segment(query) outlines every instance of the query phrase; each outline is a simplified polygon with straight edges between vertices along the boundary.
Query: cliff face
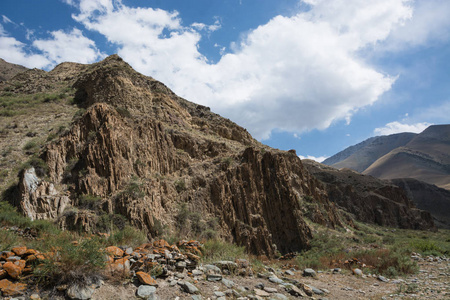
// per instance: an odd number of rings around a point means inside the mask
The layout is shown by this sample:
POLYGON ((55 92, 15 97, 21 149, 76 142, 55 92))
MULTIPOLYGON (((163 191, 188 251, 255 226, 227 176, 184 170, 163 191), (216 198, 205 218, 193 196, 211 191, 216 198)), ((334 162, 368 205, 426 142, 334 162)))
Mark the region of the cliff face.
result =
POLYGON ((450 229, 450 191, 438 187, 412 178, 404 178, 389 180, 394 184, 405 190, 407 195, 414 203, 418 208, 430 212, 437 227, 450 229))
POLYGON ((284 253, 308 248, 311 231, 304 219, 308 217, 315 222, 331 227, 340 225, 338 214, 319 182, 306 171, 296 153, 273 150, 252 139, 246 130, 200 106, 178 97, 162 84, 151 78, 138 74, 117 56, 112 56, 99 63, 89 66, 62 64, 47 74, 53 79, 68 82, 76 89, 75 102, 86 110, 72 124, 67 132, 45 147, 40 156, 48 166, 47 179, 34 178, 37 188, 27 188, 27 175, 21 176, 21 195, 18 207, 32 218, 54 218, 64 227, 95 231, 98 218, 103 214, 125 216, 131 224, 148 231, 154 237, 163 225, 165 231, 173 232, 180 222, 180 212, 186 207, 204 222, 215 221, 220 237, 246 246, 253 253, 272 255, 277 251, 284 253))
POLYGON ((354 215, 357 220, 365 222, 377 224, 383 226, 396 227, 412 229, 436 229, 430 213, 417 209, 412 202, 407 196, 404 190, 386 181, 380 180, 370 176, 360 174, 349 169, 339 170, 311 161, 302 161, 310 173, 324 183, 330 200, 342 208, 354 215))

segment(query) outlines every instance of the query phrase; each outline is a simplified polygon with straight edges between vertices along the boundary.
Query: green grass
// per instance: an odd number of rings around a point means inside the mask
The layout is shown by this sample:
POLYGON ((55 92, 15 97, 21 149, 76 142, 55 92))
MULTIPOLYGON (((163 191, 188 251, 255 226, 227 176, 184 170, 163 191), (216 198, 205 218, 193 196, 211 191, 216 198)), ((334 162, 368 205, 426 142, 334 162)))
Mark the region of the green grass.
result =
POLYGON ((206 263, 211 262, 222 260, 228 260, 233 261, 237 258, 247 258, 247 255, 245 251, 245 247, 238 246, 234 244, 215 239, 212 239, 205 242, 202 251, 203 255, 201 260, 206 263))

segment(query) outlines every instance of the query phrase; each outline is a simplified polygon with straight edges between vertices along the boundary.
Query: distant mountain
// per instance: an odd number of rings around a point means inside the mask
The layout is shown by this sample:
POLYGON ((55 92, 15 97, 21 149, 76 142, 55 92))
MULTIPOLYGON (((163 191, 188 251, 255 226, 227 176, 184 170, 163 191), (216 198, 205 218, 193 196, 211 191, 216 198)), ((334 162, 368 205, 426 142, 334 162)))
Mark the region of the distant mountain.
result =
POLYGON ((420 134, 408 133, 403 133, 373 138, 352 147, 358 147, 357 151, 353 151, 350 147, 326 160, 324 164, 330 165, 336 168, 347 168, 355 170, 364 174, 383 179, 408 178, 414 178, 445 189, 450 190, 450 125, 434 125, 429 127, 420 134), (342 153, 349 153, 354 152, 346 157, 342 153), (344 158, 339 161, 339 157, 344 158))
POLYGON ((362 173, 365 170, 378 159, 396 148, 403 146, 410 142, 418 134, 410 133, 401 133, 387 136, 379 136, 370 138, 356 145, 349 147, 324 161, 323 164, 329 165, 339 169, 342 168, 349 168, 362 173))
POLYGON ((450 191, 438 187, 415 179, 394 179, 390 181, 404 190, 409 199, 413 201, 417 208, 430 212, 433 217, 435 225, 439 227, 450 229, 450 191))
POLYGON ((19 73, 23 72, 29 69, 26 69, 28 68, 22 66, 6 62, 6 61, 0 58, 0 81, 6 81, 10 79, 19 73))

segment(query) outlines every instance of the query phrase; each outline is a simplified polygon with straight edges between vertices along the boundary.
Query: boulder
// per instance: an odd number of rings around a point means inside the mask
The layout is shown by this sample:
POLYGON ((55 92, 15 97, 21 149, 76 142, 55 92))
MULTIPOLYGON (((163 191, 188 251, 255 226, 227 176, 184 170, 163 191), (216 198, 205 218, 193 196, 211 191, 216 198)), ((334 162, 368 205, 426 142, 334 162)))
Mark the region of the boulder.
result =
POLYGON ((156 280, 152 278, 149 274, 141 271, 137 272, 136 271, 136 275, 138 279, 142 284, 152 286, 156 286, 158 285, 156 280))
POLYGON ((6 279, 2 279, 4 280, 0 280, 0 289, 4 297, 8 297, 21 295, 26 291, 27 285, 23 283, 13 283, 6 279))
POLYGON ((94 294, 94 290, 91 286, 86 286, 72 285, 67 289, 66 293, 68 298, 75 300, 86 300, 91 299, 93 292, 94 294))
POLYGON ((156 287, 148 285, 140 285, 137 291, 137 296, 144 299, 148 299, 149 296, 153 295, 156 291, 156 287))
POLYGON ((21 267, 16 265, 12 262, 7 262, 3 265, 3 269, 7 272, 10 277, 14 279, 18 279, 22 272, 22 269, 20 268, 21 267))

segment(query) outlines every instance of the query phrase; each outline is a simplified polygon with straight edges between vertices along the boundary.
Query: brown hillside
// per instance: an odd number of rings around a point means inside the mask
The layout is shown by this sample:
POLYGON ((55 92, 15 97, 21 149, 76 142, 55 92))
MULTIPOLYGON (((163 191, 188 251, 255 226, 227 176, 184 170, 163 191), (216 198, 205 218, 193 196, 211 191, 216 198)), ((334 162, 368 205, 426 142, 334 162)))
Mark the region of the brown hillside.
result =
MULTIPOLYGON (((317 223, 332 227, 340 224, 337 212, 318 181, 310 176, 295 153, 273 150, 254 140, 245 129, 211 112, 209 108, 191 103, 177 96, 161 83, 136 72, 116 54, 101 62, 91 65, 63 63, 50 72, 31 70, 13 78, 20 83, 13 92, 11 105, 19 103, 18 99, 44 93, 43 100, 35 100, 40 112, 28 112, 28 118, 44 118, 47 125, 33 128, 39 133, 33 139, 27 138, 24 131, 7 131, 7 136, 19 142, 21 138, 38 143, 37 147, 27 150, 27 142, 18 148, 10 141, 11 152, 5 156, 16 155, 16 159, 31 157, 28 164, 35 167, 21 172, 18 197, 14 198, 14 188, 10 187, 7 199, 15 204, 21 211, 32 219, 53 218, 64 228, 91 231, 103 231, 105 218, 115 220, 117 215, 124 216, 131 224, 149 232, 150 237, 162 234, 206 237, 213 234, 245 246, 252 252, 272 255, 277 251, 285 253, 308 248, 311 231, 305 220, 306 216, 317 223), (50 104, 59 104, 76 117, 63 131, 55 131, 55 137, 47 140, 41 130, 57 127, 52 119, 42 115, 43 108, 50 109, 50 104), (66 96, 74 95, 72 103, 82 108, 74 114, 74 105, 59 102, 66 96), (55 100, 47 93, 56 94, 55 100)), ((10 114, 5 123, 21 123, 26 117, 10 114)))
POLYGON ((0 58, 0 82, 2 81, 6 81, 12 78, 19 73, 29 70, 27 68, 16 64, 9 63, 4 60, 0 58))
POLYGON ((394 227, 418 229, 426 229, 434 227, 433 221, 431 215, 427 212, 422 211, 416 208, 413 203, 407 196, 404 190, 386 181, 375 178, 371 176, 363 175, 355 171, 348 169, 343 169, 339 170, 310 160, 303 160, 303 163, 309 172, 325 184, 329 199, 340 207, 354 215, 357 220, 380 225, 394 227))

